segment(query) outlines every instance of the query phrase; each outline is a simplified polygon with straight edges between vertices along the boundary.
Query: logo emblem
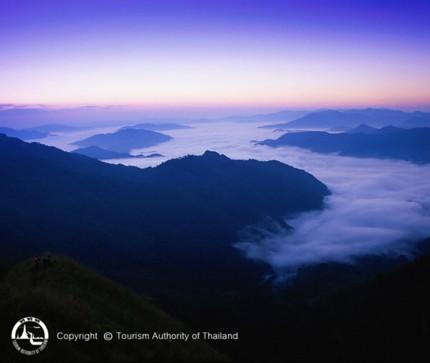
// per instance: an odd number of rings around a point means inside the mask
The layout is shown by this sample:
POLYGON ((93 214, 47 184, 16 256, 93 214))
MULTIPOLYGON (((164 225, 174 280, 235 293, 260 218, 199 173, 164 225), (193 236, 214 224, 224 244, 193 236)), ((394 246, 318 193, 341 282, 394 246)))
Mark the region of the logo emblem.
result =
POLYGON ((41 320, 34 317, 25 317, 17 322, 14 326, 11 333, 12 343, 17 350, 21 353, 27 355, 34 355, 39 353, 44 350, 48 342, 49 336, 48 330, 45 324, 41 320))

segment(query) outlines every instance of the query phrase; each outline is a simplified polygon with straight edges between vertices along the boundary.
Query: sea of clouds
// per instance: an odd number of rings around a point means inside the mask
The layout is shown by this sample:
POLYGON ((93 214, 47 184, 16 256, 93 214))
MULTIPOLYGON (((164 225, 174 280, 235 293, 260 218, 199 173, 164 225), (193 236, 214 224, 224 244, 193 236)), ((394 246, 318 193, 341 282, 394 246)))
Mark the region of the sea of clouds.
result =
MULTIPOLYGON (((119 159, 112 162, 143 167, 154 166, 166 160, 190 154, 201 154, 206 150, 214 150, 236 159, 278 160, 309 172, 327 185, 332 193, 325 201, 325 209, 317 212, 304 213, 286 221, 294 230, 278 229, 259 230, 258 238, 241 238, 236 245, 249 258, 267 262, 277 271, 293 270, 301 266, 327 261, 352 261, 353 257, 371 253, 380 254, 392 253, 413 255, 417 241, 430 236, 430 165, 417 165, 402 161, 353 158, 318 154, 294 147, 273 148, 257 145, 252 141, 278 137, 281 133, 259 128, 259 123, 225 123, 195 123, 192 129, 173 130, 163 132, 174 137, 173 140, 151 148, 132 151, 136 153, 160 153, 165 157, 146 159, 119 159)), ((71 142, 98 132, 115 131, 115 128, 57 135, 40 141, 69 151, 71 142)))

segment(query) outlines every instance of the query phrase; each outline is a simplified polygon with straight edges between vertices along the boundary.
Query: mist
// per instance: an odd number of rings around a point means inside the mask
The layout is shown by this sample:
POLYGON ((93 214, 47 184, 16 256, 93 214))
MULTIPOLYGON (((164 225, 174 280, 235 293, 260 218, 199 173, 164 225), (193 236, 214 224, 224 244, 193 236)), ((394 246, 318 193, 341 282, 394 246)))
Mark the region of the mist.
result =
MULTIPOLYGON (((201 154, 207 150, 214 150, 236 159, 278 160, 311 173, 329 187, 331 195, 325 198, 325 210, 286 217, 286 221, 293 229, 287 231, 276 226, 254 227, 255 234, 241 234, 235 246, 248 258, 265 262, 271 265, 276 272, 283 273, 296 270, 300 266, 332 261, 353 262, 354 257, 369 254, 401 254, 412 257, 416 250, 416 243, 430 234, 430 166, 413 164, 402 161, 353 158, 319 154, 293 147, 273 148, 254 144, 253 140, 260 140, 276 137, 280 134, 271 130, 258 128, 260 124, 233 123, 196 123, 191 129, 173 130, 162 132, 173 137, 171 141, 146 149, 133 150, 134 153, 158 152, 164 157, 153 159, 117 159, 110 162, 142 167, 155 166, 166 160, 190 154, 201 154)), ((101 130, 86 131, 75 133, 52 136, 40 141, 67 150, 71 149, 70 142, 101 130)))
POLYGON ((302 266, 323 262, 353 262, 355 257, 370 254, 383 254, 413 256, 416 251, 416 243, 430 235, 430 167, 414 165, 404 162, 317 155, 297 149, 289 148, 282 151, 289 154, 286 161, 295 166, 304 167, 327 185, 332 193, 325 201, 325 209, 317 212, 304 213, 286 221, 294 229, 291 231, 279 230, 275 233, 268 231, 258 231, 264 238, 249 240, 242 240, 236 245, 250 258, 267 262, 278 272, 293 271, 302 266))

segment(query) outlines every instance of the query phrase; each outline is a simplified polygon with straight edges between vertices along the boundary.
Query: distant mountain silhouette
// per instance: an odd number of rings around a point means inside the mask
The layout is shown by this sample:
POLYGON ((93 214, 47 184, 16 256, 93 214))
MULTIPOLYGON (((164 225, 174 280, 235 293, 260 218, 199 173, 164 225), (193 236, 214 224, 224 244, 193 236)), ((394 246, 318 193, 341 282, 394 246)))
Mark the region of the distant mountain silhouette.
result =
POLYGON ((347 133, 350 134, 374 134, 379 132, 379 129, 372 127, 366 124, 362 124, 354 128, 347 130, 347 133))
POLYGON ((87 127, 77 126, 73 126, 62 124, 46 124, 38 126, 37 126, 25 129, 27 130, 31 130, 38 131, 46 133, 57 132, 69 132, 78 131, 84 129, 88 128, 87 127))
POLYGON ((265 122, 263 121, 272 122, 282 121, 286 122, 290 121, 307 114, 307 111, 295 110, 284 110, 276 112, 243 116, 236 115, 214 119, 205 119, 195 120, 193 121, 208 122, 261 122, 265 122))
POLYGON ((74 142, 73 144, 83 147, 96 146, 103 149, 121 153, 127 153, 132 149, 144 148, 154 146, 172 139, 172 137, 153 131, 141 129, 122 129, 114 133, 102 134, 98 134, 82 140, 74 142))
POLYGON ((269 121, 267 122, 274 121, 287 121, 301 116, 307 113, 305 111, 291 110, 284 110, 276 112, 263 114, 258 114, 250 116, 233 116, 226 119, 234 121, 269 121))
POLYGON ((352 132, 332 134, 324 132, 317 132, 313 131, 292 133, 287 133, 275 140, 265 140, 259 144, 275 147, 286 145, 301 147, 317 152, 324 153, 338 153, 345 156, 382 158, 400 159, 418 163, 430 163, 430 128, 401 129, 392 126, 388 126, 379 130, 370 132, 368 127, 365 127, 365 132, 360 132, 364 127, 359 127, 352 132))
POLYGON ((28 140, 44 138, 48 136, 48 132, 42 132, 37 130, 25 129, 18 130, 10 128, 2 127, 0 127, 0 134, 3 134, 12 137, 16 137, 22 140, 28 140))
POLYGON ((73 153, 75 153, 87 156, 93 158, 101 160, 103 160, 121 158, 131 158, 135 157, 127 153, 121 153, 108 150, 100 148, 96 146, 88 146, 90 147, 81 148, 74 150, 73 153))
POLYGON ((390 125, 401 126, 407 128, 415 127, 412 121, 418 117, 423 120, 421 126, 430 126, 430 114, 421 112, 406 112, 397 110, 368 108, 366 109, 328 110, 324 110, 312 112, 302 117, 287 123, 274 124, 264 126, 264 128, 295 128, 299 129, 314 128, 336 128, 355 127, 361 124, 366 124, 373 127, 382 127, 390 125))
POLYGON ((306 172, 275 161, 268 162, 233 160, 213 152, 168 161, 157 167, 143 169, 108 164, 81 155, 63 152, 55 148, 35 143, 27 143, 0 135, 0 169, 2 173, 0 180, 0 214, 2 223, 0 254, 6 256, 26 257, 46 250, 74 257, 132 285, 156 290, 158 286, 174 281, 177 288, 210 289, 214 294, 218 283, 238 289, 261 277, 262 273, 267 273, 268 268, 245 259, 232 245, 237 241, 237 231, 268 216, 275 218, 321 208, 328 191, 326 186, 306 172))
POLYGON ((40 122, 46 122, 47 116, 49 115, 49 111, 41 108, 19 107, 20 106, 9 105, 11 106, 4 109, 0 109, 0 124, 7 125, 25 125, 30 120, 40 122))
POLYGON ((143 129, 153 131, 162 131, 180 129, 189 129, 192 127, 176 123, 141 123, 131 126, 126 126, 121 129, 143 129))
POLYGON ((346 125, 352 127, 364 123, 370 123, 370 120, 368 116, 358 113, 349 113, 341 111, 331 110, 326 110, 322 111, 318 111, 310 113, 300 118, 288 123, 284 123, 264 126, 266 128, 286 128, 284 127, 293 128, 331 128, 346 125))
POLYGON ((372 120, 369 125, 376 127, 381 127, 391 125, 395 125, 397 126, 404 121, 413 116, 414 113, 391 109, 379 108, 368 108, 364 109, 355 109, 343 110, 343 112, 348 113, 356 113, 364 115, 368 117, 372 120))
POLYGON ((430 127, 430 113, 419 112, 415 112, 412 117, 402 122, 400 126, 406 128, 407 128, 430 127))

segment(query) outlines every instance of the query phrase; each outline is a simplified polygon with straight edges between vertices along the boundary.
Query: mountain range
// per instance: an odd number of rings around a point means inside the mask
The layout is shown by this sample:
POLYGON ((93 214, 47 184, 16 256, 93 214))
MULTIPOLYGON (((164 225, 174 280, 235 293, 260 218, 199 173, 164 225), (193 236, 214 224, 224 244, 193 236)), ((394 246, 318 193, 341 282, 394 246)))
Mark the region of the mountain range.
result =
MULTIPOLYGON (((239 331, 239 341, 190 344, 146 344, 92 343, 60 344, 53 339, 40 357, 52 361, 108 361, 222 361, 229 357, 236 361, 331 361, 335 362, 356 361, 419 361, 428 354, 428 286, 430 281, 429 256, 410 261, 402 256, 365 256, 346 263, 327 263, 301 267, 294 278, 275 288, 266 278, 272 271, 265 266, 245 259, 232 246, 238 230, 264 220, 322 208, 329 189, 310 174, 276 161, 232 160, 225 156, 209 151, 200 156, 188 156, 166 162, 157 167, 143 169, 108 164, 80 155, 0 135, 0 238, 0 319, 7 328, 30 311, 48 324, 52 338, 59 329, 74 331, 138 331, 142 330, 195 331, 239 331), (80 264, 51 253, 50 262, 36 267, 31 260, 16 263, 21 258, 42 254, 44 250, 74 256, 80 264), (136 291, 120 286, 118 281, 136 291)), ((2 340, 10 345, 1 352, 6 361, 16 361, 8 329, 3 330, 2 340)), ((408 130, 389 128, 375 134, 396 135, 408 130)), ((370 135, 358 131, 347 134, 373 136, 373 129, 370 135)))
POLYGON ((319 131, 295 132, 286 133, 274 140, 264 140, 259 144, 275 147, 285 146, 285 145, 305 148, 315 152, 326 153, 338 153, 344 156, 397 159, 405 160, 417 163, 430 163, 430 128, 421 128, 405 129, 389 126, 379 129, 372 128, 366 125, 361 125, 356 128, 344 133, 330 133, 319 131))
POLYGON ((276 112, 270 113, 266 113, 241 116, 243 115, 235 115, 224 117, 212 119, 202 119, 192 120, 195 122, 265 122, 275 122, 280 121, 287 122, 298 118, 308 113, 308 111, 298 110, 282 110, 276 112))
POLYGON ((275 161, 233 160, 214 152, 207 152, 200 156, 189 156, 168 161, 157 167, 144 169, 107 164, 81 155, 64 152, 54 148, 35 143, 28 143, 0 135, 0 199, 1 235, 2 239, 1 254, 13 258, 22 258, 45 251, 67 255, 100 269, 109 275, 130 285, 156 290, 175 279, 175 286, 169 293, 190 287, 195 290, 201 288, 216 293, 216 284, 229 285, 239 289, 251 281, 255 283, 268 268, 245 259, 232 245, 237 241, 237 232, 243 227, 257 223, 265 217, 280 217, 322 208, 324 198, 329 192, 326 186, 306 172, 275 161))
POLYGON ((352 128, 364 123, 374 127, 382 127, 390 125, 407 128, 422 127, 430 127, 430 113, 426 113, 418 111, 412 112, 408 112, 396 110, 367 108, 367 109, 328 110, 322 110, 311 112, 303 116, 292 121, 262 126, 265 128, 291 128, 302 129, 311 128, 318 129, 348 127, 352 128))

